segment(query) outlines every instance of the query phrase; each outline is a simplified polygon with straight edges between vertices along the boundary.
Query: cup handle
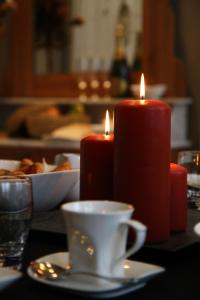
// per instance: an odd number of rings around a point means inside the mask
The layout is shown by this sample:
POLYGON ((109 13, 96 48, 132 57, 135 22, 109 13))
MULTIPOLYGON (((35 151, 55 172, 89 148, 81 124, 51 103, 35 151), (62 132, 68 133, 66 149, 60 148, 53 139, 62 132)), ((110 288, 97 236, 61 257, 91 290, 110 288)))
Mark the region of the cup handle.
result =
POLYGON ((119 258, 118 261, 124 260, 126 258, 132 255, 138 251, 144 244, 146 237, 147 228, 145 225, 138 221, 134 220, 129 220, 124 222, 123 222, 119 225, 127 225, 131 227, 134 231, 135 233, 135 237, 134 244, 126 251, 124 255, 119 258))

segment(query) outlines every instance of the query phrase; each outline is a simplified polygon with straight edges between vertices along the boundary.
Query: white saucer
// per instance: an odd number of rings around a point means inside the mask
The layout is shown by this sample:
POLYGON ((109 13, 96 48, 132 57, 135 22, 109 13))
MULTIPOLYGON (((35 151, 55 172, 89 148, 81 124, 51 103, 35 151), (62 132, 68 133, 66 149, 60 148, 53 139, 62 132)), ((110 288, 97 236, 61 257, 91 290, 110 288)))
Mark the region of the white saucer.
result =
POLYGON ((20 278, 22 275, 22 273, 18 271, 11 268, 1 268, 0 266, 0 290, 2 290, 10 285, 20 278))
MULTIPOLYGON (((33 279, 39 282, 47 285, 66 289, 72 292, 97 298, 109 298, 123 295, 136 290, 144 286, 147 280, 163 272, 165 269, 162 267, 150 264, 134 261, 129 260, 125 260, 124 264, 125 274, 125 278, 129 278, 142 279, 137 284, 135 283, 123 284, 112 282, 102 279, 101 280, 84 275, 70 275, 67 280, 54 281, 50 281, 43 279, 39 277, 33 273, 29 266, 27 271, 29 276, 33 279)), ((68 264, 69 258, 68 252, 61 252, 52 254, 39 258, 38 261, 47 261, 56 264, 60 266, 65 266, 68 264)))

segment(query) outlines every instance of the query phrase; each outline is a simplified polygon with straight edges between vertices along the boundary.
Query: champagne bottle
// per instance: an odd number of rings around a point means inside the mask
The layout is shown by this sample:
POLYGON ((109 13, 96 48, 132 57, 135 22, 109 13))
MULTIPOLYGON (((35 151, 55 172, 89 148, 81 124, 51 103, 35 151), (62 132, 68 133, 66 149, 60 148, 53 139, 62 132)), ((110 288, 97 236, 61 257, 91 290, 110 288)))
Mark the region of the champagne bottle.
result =
POLYGON ((127 97, 129 93, 129 66, 126 58, 125 45, 125 41, 124 26, 121 24, 117 24, 116 31, 116 36, 114 57, 111 66, 111 78, 114 80, 116 89, 116 97, 127 97))

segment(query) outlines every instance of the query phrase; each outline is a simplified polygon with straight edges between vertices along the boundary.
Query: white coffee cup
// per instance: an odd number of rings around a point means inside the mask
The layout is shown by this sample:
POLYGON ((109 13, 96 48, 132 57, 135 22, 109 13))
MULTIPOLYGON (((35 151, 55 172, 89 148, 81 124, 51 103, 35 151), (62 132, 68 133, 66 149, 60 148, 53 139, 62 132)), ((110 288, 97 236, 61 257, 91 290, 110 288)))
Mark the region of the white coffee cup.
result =
POLYGON ((135 253, 137 251, 143 246, 146 236, 146 227, 141 223, 135 220, 131 220, 131 216, 134 210, 133 206, 123 203, 118 202, 101 200, 101 201, 90 200, 88 201, 80 201, 63 204, 61 207, 66 225, 66 229, 70 260, 70 264, 73 270, 78 271, 90 272, 101 275, 110 276, 123 276, 124 270, 123 266, 124 262, 124 259, 135 253), (128 227, 131 227, 135 233, 135 239, 132 246, 126 251, 126 247, 128 234, 128 227))

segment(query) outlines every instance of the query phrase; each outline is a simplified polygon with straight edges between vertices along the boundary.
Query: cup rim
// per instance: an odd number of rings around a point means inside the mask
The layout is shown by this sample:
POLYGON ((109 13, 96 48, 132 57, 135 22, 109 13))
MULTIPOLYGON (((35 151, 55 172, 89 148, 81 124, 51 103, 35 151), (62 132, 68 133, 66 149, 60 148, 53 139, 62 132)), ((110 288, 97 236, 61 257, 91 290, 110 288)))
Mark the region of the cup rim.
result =
POLYGON ((78 200, 80 201, 75 201, 62 204, 61 207, 60 207, 63 212, 66 212, 81 215, 81 214, 88 215, 99 215, 103 216, 114 215, 125 214, 123 213, 133 212, 135 209, 133 205, 128 203, 120 202, 109 200, 78 200), (78 204, 82 204, 84 205, 88 203, 89 204, 93 203, 92 202, 96 204, 110 204, 115 206, 116 205, 120 205, 125 208, 120 208, 118 210, 102 211, 103 212, 99 211, 81 211, 74 208, 75 205, 78 204))

